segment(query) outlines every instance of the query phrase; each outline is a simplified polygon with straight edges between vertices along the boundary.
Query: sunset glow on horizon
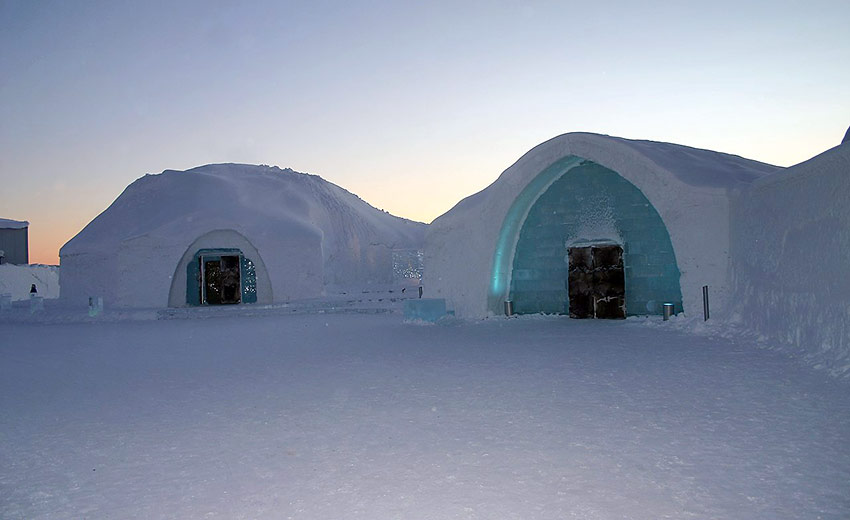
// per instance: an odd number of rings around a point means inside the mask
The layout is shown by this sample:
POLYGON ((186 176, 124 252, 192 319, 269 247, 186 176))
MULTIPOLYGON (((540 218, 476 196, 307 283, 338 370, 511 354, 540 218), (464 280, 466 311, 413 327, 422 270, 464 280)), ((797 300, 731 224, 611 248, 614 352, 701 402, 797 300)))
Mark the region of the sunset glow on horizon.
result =
POLYGON ((596 7, 566 2, 271 2, 146 2, 135 4, 104 2, 32 2, 0 1, 0 218, 29 221, 30 262, 58 264, 58 249, 115 200, 127 185, 145 174, 223 162, 267 164, 319 175, 396 216, 428 222, 487 185, 531 148, 559 134, 581 131, 668 142, 729 153, 781 166, 799 163, 838 144, 850 124, 850 74, 849 3, 837 1, 703 4, 610 2, 596 7))

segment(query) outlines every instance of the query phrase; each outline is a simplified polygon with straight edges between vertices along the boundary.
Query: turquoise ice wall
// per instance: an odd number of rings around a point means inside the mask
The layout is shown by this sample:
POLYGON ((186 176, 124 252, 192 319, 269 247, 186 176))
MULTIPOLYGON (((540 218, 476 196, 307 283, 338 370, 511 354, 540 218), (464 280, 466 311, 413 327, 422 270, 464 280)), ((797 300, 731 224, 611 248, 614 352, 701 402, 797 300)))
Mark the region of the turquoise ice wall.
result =
POLYGON ((662 303, 673 302, 678 313, 682 311, 682 299, 679 281, 680 275, 669 234, 659 214, 639 189, 614 171, 592 162, 570 157, 557 162, 542 172, 538 177, 549 178, 558 177, 532 205, 519 233, 512 265, 509 298, 513 300, 515 312, 519 314, 540 313, 567 314, 569 306, 567 286, 568 266, 566 258, 568 246, 603 241, 620 243, 624 251, 626 294, 626 311, 628 315, 662 314, 662 303))

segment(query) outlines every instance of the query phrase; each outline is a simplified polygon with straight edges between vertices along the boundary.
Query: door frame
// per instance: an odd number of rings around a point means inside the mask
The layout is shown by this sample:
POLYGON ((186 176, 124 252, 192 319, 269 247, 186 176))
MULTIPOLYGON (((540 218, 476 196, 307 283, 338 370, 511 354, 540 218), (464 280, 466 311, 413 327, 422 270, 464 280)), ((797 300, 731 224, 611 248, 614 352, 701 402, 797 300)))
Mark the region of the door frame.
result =
POLYGON ((240 249, 203 249, 196 252, 199 274, 198 278, 199 284, 199 304, 203 306, 208 305, 221 305, 242 304, 242 299, 243 284, 241 268, 244 261, 244 256, 240 249), (237 257, 237 266, 239 270, 239 274, 238 301, 230 303, 212 304, 208 302, 206 288, 206 262, 217 260, 221 263, 222 257, 237 257))

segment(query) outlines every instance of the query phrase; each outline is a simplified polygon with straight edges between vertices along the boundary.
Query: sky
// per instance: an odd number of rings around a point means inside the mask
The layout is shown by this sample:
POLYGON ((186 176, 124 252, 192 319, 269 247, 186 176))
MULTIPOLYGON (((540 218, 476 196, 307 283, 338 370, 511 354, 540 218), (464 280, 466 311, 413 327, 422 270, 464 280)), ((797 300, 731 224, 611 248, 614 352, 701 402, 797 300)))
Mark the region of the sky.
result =
POLYGON ((850 123, 850 1, 690 2, 550 1, 178 1, 0 1, 0 217, 30 221, 30 262, 57 264, 59 248, 113 202, 127 185, 144 174, 224 162, 276 165, 322 176, 394 215, 429 222, 495 180, 499 174, 535 145, 565 132, 584 131, 712 149, 782 166, 797 164, 840 143, 850 123))

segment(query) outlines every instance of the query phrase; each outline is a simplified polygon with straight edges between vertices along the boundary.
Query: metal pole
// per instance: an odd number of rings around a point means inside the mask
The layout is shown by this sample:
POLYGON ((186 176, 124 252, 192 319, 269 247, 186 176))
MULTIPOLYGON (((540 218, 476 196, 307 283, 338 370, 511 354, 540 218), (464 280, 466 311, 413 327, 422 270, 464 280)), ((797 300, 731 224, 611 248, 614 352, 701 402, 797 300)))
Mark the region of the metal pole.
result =
POLYGON ((710 286, 706 285, 702 287, 703 295, 704 318, 704 322, 708 320, 710 316, 709 305, 709 287, 710 286))
POLYGON ((200 274, 199 285, 200 283, 199 292, 199 305, 204 305, 206 302, 206 293, 205 272, 204 257, 200 255, 198 259, 199 263, 199 270, 200 274))
POLYGON ((663 306, 663 321, 668 321, 671 316, 675 314, 674 309, 674 304, 670 303, 664 303, 663 306))

